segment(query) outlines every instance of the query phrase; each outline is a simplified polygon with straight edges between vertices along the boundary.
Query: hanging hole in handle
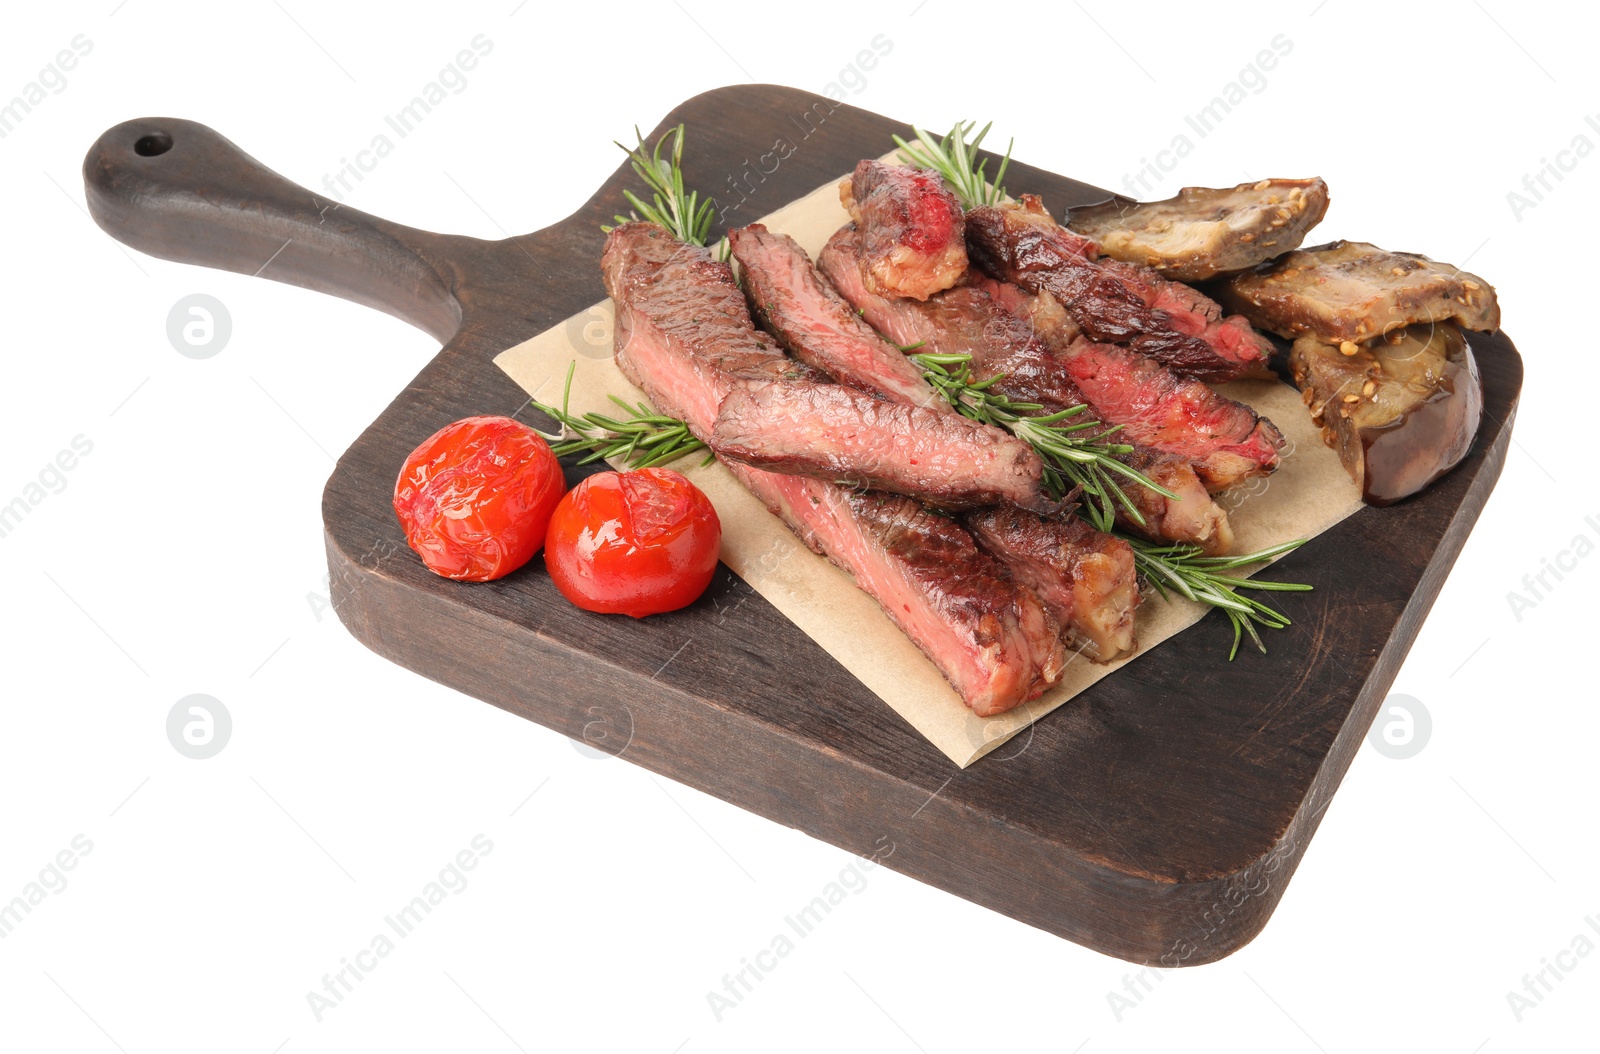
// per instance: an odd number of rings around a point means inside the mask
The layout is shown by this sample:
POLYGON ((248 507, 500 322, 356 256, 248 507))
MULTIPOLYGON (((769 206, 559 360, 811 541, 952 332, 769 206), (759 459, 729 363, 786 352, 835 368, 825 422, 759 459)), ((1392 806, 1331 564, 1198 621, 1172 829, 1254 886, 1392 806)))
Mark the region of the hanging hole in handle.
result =
POLYGON ((171 135, 165 132, 158 131, 143 136, 136 141, 133 148, 135 153, 144 157, 152 157, 161 155, 171 149, 173 142, 171 135))

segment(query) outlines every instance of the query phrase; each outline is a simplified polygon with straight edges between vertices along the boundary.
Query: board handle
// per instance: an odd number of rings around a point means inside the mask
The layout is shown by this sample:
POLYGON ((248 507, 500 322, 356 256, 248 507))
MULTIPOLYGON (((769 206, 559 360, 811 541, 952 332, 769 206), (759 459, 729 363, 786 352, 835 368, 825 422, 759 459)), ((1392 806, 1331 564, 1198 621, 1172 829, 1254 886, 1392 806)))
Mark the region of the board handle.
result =
POLYGON ((458 330, 462 311, 454 293, 449 248, 454 239, 405 227, 342 205, 327 196, 307 190, 276 174, 206 125, 176 118, 147 118, 122 123, 106 131, 89 150, 83 167, 88 210, 100 227, 124 244, 155 257, 254 275, 321 291, 386 311, 447 342, 458 330))

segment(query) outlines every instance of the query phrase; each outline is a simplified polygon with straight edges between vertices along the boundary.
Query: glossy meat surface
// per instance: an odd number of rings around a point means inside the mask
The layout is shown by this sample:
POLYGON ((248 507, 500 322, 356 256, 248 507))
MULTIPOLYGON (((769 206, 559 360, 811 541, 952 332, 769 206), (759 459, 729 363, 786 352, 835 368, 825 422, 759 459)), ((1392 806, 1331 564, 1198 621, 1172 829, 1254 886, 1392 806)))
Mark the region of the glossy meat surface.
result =
POLYGON ((850 574, 854 580, 937 666, 973 712, 982 717, 1005 712, 1036 696, 1058 680, 1066 662, 1057 624, 1033 592, 1013 581, 1000 564, 979 549, 963 527, 903 496, 855 491, 806 477, 782 475, 735 464, 728 467, 809 546, 850 574))
POLYGON ((602 277, 616 307, 615 356, 623 374, 649 394, 656 410, 683 420, 700 440, 708 442, 721 402, 735 385, 818 377, 813 370, 785 357, 769 336, 754 329, 744 299, 727 264, 715 261, 707 250, 677 241, 664 229, 654 224, 638 222, 616 227, 608 236, 602 258, 602 277))
POLYGON ((1125 273, 1096 263, 1090 254, 1093 243, 1055 223, 1036 198, 1025 194, 1022 202, 973 209, 967 216, 968 249, 973 263, 989 277, 1016 284, 1033 293, 1048 292, 1059 301, 1087 337, 1098 342, 1123 345, 1187 375, 1216 382, 1262 373, 1266 357, 1261 346, 1232 338, 1211 343, 1209 331, 1187 332, 1194 327, 1151 304, 1138 288, 1130 288, 1125 273))
POLYGON ((1042 491, 1043 464, 1030 445, 1004 431, 954 414, 883 400, 843 385, 798 383, 735 389, 723 402, 709 445, 721 456, 753 466, 911 496, 941 508, 967 508, 1002 502, 1048 512, 1058 507, 1042 491))
POLYGON ((897 402, 929 407, 940 412, 951 412, 923 378, 921 371, 904 353, 878 336, 818 275, 808 255, 792 238, 768 230, 759 223, 729 232, 732 254, 741 266, 743 283, 751 309, 762 326, 796 358, 841 382, 897 402))
POLYGON ((863 280, 877 294, 921 300, 954 284, 967 268, 964 213, 960 203, 934 171, 863 159, 841 189, 841 202, 866 233, 861 258, 863 280))

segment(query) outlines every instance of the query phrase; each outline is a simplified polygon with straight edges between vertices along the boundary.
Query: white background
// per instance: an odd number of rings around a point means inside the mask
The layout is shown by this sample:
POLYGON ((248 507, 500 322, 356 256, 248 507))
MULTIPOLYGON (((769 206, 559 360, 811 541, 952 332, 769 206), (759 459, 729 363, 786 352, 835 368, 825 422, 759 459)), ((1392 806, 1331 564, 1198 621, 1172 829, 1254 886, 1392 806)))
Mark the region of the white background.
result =
POLYGON ((793 9, 705 0, 658 4, 316 4, 306 0, 10 5, 0 37, 0 100, 25 85, 80 33, 93 49, 0 143, 7 313, 0 504, 18 497, 79 434, 94 448, 0 545, 5 584, 0 902, 17 895, 80 834, 93 848, 0 944, 0 1048, 23 1051, 605 1050, 1024 1050, 1541 1051, 1594 1049, 1600 954, 1586 956, 1519 1022, 1506 997, 1600 919, 1593 765, 1600 745, 1592 664, 1600 557, 1587 555, 1517 618, 1507 595, 1583 535, 1600 542, 1600 496, 1591 484, 1597 157, 1583 157, 1535 206, 1515 213, 1506 195, 1581 134, 1600 146, 1592 15, 1512 0, 1419 4, 1305 0, 1271 5, 1065 3, 1046 11, 938 0, 793 9), (290 178, 315 188, 479 33, 493 52, 347 199, 353 206, 423 228, 497 238, 561 220, 620 160, 612 143, 701 90, 751 79, 822 91, 880 33, 893 47, 848 101, 937 129, 960 117, 993 118, 1024 161, 1116 188, 1281 33, 1293 49, 1158 188, 1322 174, 1334 204, 1316 239, 1352 236, 1466 265, 1495 283, 1528 369, 1515 443, 1499 485, 1394 686, 1431 712, 1432 737, 1407 761, 1364 745, 1274 917, 1256 942, 1220 964, 1163 975, 1133 1008, 1111 1009, 1133 968, 880 869, 719 1023, 706 999, 853 857, 625 763, 582 755, 569 740, 378 660, 325 612, 319 494, 335 457, 436 351, 429 338, 383 315, 286 286, 154 260, 120 248, 85 216, 79 164, 101 130, 136 115, 185 116, 211 125, 290 178), (307 997, 480 832, 494 845, 469 880, 319 1023, 307 997), (233 716, 232 740, 209 761, 181 757, 165 736, 167 711, 191 692, 217 696, 233 716), (165 335, 168 310, 192 292, 219 297, 233 319, 230 343, 203 362, 179 356, 165 335))

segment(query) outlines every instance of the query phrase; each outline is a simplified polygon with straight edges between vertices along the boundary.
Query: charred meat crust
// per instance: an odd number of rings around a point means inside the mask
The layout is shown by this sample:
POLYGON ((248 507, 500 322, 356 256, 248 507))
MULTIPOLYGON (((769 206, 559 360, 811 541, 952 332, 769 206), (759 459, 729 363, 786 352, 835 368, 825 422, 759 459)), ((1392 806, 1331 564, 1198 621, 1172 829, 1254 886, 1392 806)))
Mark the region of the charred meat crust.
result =
POLYGON ((820 278, 804 250, 789 236, 775 233, 758 223, 728 233, 733 256, 740 263, 743 284, 752 311, 765 329, 796 358, 839 381, 894 401, 927 407, 945 413, 954 413, 932 390, 917 367, 899 349, 883 340, 820 278))
POLYGON ((1232 277, 1217 286, 1218 297, 1228 308, 1244 315, 1257 326, 1290 339, 1309 334, 1327 343, 1361 342, 1416 323, 1456 320, 1463 328, 1492 331, 1499 328, 1500 314, 1494 288, 1477 276, 1417 254, 1388 252, 1365 242, 1337 241, 1285 254, 1249 272, 1232 277))
POLYGON ((957 509, 1007 502, 1046 513, 1060 507, 1043 493, 1043 463, 1030 445, 1000 429, 922 407, 886 401, 842 385, 798 383, 735 388, 723 402, 709 443, 719 456, 753 466, 911 496, 941 508, 957 509))
POLYGON ((1328 187, 1321 178, 1303 179, 1265 179, 1227 189, 1185 187, 1172 198, 1143 204, 1118 197, 1101 203, 1068 209, 1064 221, 1069 228, 1098 242, 1102 253, 1119 261, 1148 266, 1165 277, 1185 282, 1209 280, 1219 275, 1243 271, 1301 245, 1307 233, 1323 219, 1329 203, 1328 187))
POLYGON ((880 294, 921 300, 952 285, 967 268, 964 215, 960 202, 945 186, 940 176, 930 170, 890 164, 875 160, 862 160, 841 190, 841 202, 867 233, 860 258, 863 278, 869 288, 880 294))
POLYGON ((1300 337, 1290 351, 1290 368, 1325 442, 1335 450, 1368 504, 1388 505, 1418 492, 1459 463, 1470 449, 1482 414, 1481 384, 1467 338, 1454 323, 1418 324, 1370 342, 1350 355, 1311 336, 1300 337))
POLYGON ((970 260, 988 276, 1016 284, 1034 293, 1049 292, 1063 305, 1086 336, 1098 342, 1124 345, 1186 375, 1217 382, 1262 373, 1266 359, 1261 347, 1234 339, 1208 344, 1207 332, 1188 333, 1165 311, 1147 302, 1145 292, 1158 288, 1161 279, 1152 273, 1141 289, 1130 288, 1124 277, 1092 260, 1093 243, 1057 225, 1034 196, 1025 194, 1021 203, 977 208, 967 214, 967 237, 970 260))
POLYGON ((1099 265, 1152 308, 1165 314, 1172 328, 1203 340, 1230 361, 1253 364, 1249 369, 1241 368, 1238 376, 1265 379, 1276 377, 1266 365, 1274 349, 1266 337, 1255 331, 1245 317, 1237 314, 1225 316, 1220 305, 1189 285, 1164 278, 1150 268, 1113 260, 1104 260, 1099 265))
POLYGON ((1044 518, 1016 508, 992 508, 970 513, 963 520, 980 547, 997 556, 1018 580, 1034 590, 1054 618, 1070 632, 1086 656, 1098 662, 1109 662, 1132 653, 1136 647, 1134 617, 1140 598, 1134 557, 1129 543, 1096 530, 1075 516, 1044 518))

